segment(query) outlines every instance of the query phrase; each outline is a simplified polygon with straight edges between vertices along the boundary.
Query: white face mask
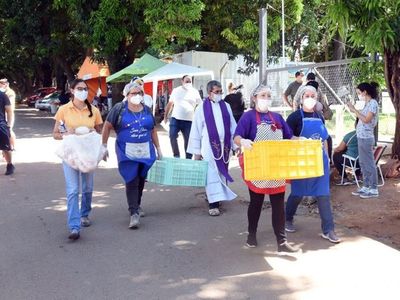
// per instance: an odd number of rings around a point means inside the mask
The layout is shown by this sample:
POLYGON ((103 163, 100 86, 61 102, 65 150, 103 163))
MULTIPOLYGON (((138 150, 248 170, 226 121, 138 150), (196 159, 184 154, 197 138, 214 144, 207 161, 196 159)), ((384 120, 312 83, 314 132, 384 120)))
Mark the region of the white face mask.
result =
POLYGON ((0 88, 0 92, 6 93, 4 92, 6 92, 6 88, 0 88))
POLYGON ((185 89, 190 89, 192 87, 192 83, 184 83, 183 86, 185 89))
POLYGON ((312 110, 316 104, 316 99, 310 97, 306 97, 308 98, 303 99, 303 104, 304 108, 309 109, 307 110, 312 110))
POLYGON ((128 100, 132 103, 132 104, 137 105, 141 103, 143 99, 143 96, 139 95, 135 95, 133 96, 128 100))
POLYGON ((263 99, 259 98, 261 99, 257 99, 257 105, 260 112, 267 112, 272 103, 272 100, 270 99, 263 99))
POLYGON ((359 102, 360 101, 365 101, 365 96, 362 95, 358 95, 359 102))
POLYGON ((82 90, 83 91, 75 90, 74 93, 74 97, 79 100, 81 101, 85 101, 87 99, 88 95, 88 91, 82 90))
POLYGON ((212 100, 217 103, 218 102, 222 100, 222 95, 220 94, 214 94, 213 92, 213 96, 212 100))

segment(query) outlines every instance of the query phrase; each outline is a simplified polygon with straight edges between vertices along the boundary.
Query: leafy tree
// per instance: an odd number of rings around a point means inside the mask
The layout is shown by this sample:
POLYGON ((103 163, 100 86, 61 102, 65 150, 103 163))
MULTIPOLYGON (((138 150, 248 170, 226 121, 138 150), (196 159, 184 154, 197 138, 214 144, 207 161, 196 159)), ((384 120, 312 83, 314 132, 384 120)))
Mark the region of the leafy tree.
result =
POLYGON ((400 155, 400 37, 400 1, 396 0, 361 0, 357 1, 335 0, 331 0, 329 4, 329 10, 332 16, 336 16, 335 20, 337 23, 338 28, 348 28, 349 42, 358 47, 363 47, 365 53, 382 53, 384 60, 384 73, 387 89, 393 103, 396 113, 396 127, 392 152, 393 155, 400 155))

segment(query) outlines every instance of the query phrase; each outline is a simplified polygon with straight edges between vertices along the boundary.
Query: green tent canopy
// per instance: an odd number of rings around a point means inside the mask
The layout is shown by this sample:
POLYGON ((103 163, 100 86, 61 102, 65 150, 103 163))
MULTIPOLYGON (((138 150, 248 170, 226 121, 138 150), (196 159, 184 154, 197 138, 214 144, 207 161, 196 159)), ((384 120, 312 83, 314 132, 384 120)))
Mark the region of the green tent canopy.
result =
POLYGON ((146 53, 141 58, 137 60, 133 63, 125 68, 107 77, 106 80, 107 83, 129 82, 133 76, 143 76, 165 65, 165 63, 158 59, 146 53))

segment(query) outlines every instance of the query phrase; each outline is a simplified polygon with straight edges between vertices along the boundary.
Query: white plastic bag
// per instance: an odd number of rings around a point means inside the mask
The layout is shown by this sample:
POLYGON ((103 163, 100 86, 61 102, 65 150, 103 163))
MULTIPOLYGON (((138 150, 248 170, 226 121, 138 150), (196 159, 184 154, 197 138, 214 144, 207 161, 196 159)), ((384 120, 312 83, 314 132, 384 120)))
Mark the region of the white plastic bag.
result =
POLYGON ((94 131, 86 134, 79 135, 73 134, 64 136, 62 143, 56 151, 56 155, 57 155, 65 162, 71 167, 84 173, 90 172, 96 169, 98 164, 102 159, 105 153, 105 149, 101 143, 101 135, 94 131))

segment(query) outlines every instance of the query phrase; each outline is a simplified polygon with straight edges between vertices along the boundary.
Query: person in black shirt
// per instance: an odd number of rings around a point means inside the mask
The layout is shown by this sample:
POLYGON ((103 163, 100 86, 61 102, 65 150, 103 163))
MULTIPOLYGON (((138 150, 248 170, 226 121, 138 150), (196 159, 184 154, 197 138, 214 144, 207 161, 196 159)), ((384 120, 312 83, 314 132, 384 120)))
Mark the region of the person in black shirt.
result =
POLYGON ((240 85, 237 88, 233 83, 229 83, 228 88, 229 94, 225 97, 224 101, 230 105, 235 121, 238 122, 243 113, 245 109, 245 104, 243 99, 243 95, 240 91, 240 89, 244 86, 240 85))
POLYGON ((10 141, 11 134, 14 122, 14 115, 11 103, 7 96, 4 92, 0 91, 0 149, 2 152, 7 164, 6 169, 5 175, 10 175, 14 173, 15 168, 12 162, 12 156, 11 151, 12 149, 10 141))

